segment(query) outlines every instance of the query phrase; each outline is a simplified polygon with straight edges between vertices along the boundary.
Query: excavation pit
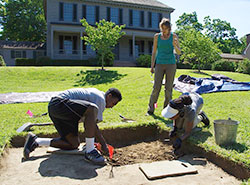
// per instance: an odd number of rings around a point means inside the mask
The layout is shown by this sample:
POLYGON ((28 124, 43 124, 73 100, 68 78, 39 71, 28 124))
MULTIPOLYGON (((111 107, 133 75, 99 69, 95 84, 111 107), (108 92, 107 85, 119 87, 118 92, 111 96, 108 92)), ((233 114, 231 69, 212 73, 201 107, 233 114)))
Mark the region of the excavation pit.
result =
MULTIPOLYGON (((8 148, 4 157, 4 163, 0 171, 0 179, 3 184, 17 184, 22 185, 31 183, 36 184, 45 184, 49 185, 56 184, 105 184, 166 184, 170 183, 189 184, 239 184, 237 171, 242 174, 249 175, 241 166, 232 165, 226 159, 223 163, 219 164, 220 168, 212 163, 216 155, 204 152, 202 149, 196 148, 188 143, 183 143, 187 146, 183 148, 184 156, 178 159, 184 160, 192 165, 198 170, 197 174, 186 175, 175 177, 171 177, 150 181, 146 177, 139 169, 139 165, 143 163, 149 163, 157 161, 170 160, 170 161, 175 159, 172 153, 172 146, 163 140, 168 137, 168 132, 160 130, 157 126, 152 125, 142 127, 111 129, 102 131, 107 143, 111 144, 115 149, 113 157, 113 168, 110 164, 103 167, 94 165, 85 161, 81 155, 66 155, 50 154, 46 153, 47 148, 42 147, 35 150, 31 155, 30 161, 22 161, 22 148, 25 138, 19 136, 12 139, 12 144, 13 148, 8 148), (114 176, 110 178, 111 168, 114 176), (233 169, 234 173, 226 169, 233 169)), ((38 135, 41 137, 55 137, 58 135, 38 135)), ((80 135, 83 143, 85 138, 84 134, 80 135)), ((217 156, 216 161, 224 161, 217 156)))

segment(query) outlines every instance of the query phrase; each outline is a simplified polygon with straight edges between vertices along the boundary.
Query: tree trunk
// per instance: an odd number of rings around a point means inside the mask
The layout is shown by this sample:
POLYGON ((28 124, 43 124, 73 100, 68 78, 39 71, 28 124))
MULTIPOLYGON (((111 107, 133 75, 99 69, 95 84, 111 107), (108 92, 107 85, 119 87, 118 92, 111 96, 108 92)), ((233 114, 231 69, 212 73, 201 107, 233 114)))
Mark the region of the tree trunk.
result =
POLYGON ((102 70, 104 70, 104 54, 102 52, 102 70))
POLYGON ((200 74, 200 61, 198 61, 198 71, 200 74))

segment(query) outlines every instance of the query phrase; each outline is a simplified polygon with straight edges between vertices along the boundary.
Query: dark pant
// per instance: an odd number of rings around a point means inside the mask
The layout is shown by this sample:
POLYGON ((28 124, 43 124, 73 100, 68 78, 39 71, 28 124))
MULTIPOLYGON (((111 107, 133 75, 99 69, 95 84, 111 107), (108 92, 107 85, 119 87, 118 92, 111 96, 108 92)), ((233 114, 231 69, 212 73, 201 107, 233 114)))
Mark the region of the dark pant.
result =
POLYGON ((91 103, 83 100, 76 100, 64 99, 56 97, 53 97, 49 103, 48 108, 48 112, 50 117, 53 122, 56 129, 62 138, 63 138, 70 133, 75 134, 73 135, 78 135, 78 127, 79 121, 83 116, 88 107, 91 103))
POLYGON ((149 103, 148 107, 148 111, 153 112, 154 112, 154 105, 157 101, 159 96, 160 90, 161 92, 162 81, 165 74, 165 97, 163 109, 164 108, 168 105, 169 102, 172 98, 172 92, 174 79, 176 71, 176 64, 156 64, 155 69, 155 73, 154 84, 153 89, 151 94, 149 103))

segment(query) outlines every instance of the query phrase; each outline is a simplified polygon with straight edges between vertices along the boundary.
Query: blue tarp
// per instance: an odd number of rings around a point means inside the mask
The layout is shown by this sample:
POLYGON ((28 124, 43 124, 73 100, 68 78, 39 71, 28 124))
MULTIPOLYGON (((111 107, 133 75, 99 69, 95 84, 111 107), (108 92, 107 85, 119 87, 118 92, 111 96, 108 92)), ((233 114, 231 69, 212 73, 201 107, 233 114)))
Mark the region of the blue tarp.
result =
POLYGON ((250 82, 240 82, 233 80, 229 78, 220 78, 216 79, 212 78, 199 78, 191 77, 187 75, 182 75, 177 79, 175 79, 174 85, 174 89, 181 92, 195 92, 199 94, 211 93, 216 92, 238 91, 249 91, 250 89, 250 82))

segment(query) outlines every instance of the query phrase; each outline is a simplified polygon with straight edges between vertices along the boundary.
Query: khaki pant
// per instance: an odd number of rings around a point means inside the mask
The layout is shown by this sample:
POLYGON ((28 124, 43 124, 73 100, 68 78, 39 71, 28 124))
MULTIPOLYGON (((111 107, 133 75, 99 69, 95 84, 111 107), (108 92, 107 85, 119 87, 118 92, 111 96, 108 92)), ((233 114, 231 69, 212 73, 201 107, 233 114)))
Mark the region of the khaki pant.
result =
POLYGON ((161 88, 162 84, 162 81, 165 74, 165 92, 164 109, 168 104, 169 102, 172 98, 172 92, 174 79, 176 71, 176 64, 156 64, 155 69, 155 73, 154 84, 153 89, 151 94, 149 103, 148 107, 148 111, 153 112, 154 112, 154 104, 157 102, 161 88))

